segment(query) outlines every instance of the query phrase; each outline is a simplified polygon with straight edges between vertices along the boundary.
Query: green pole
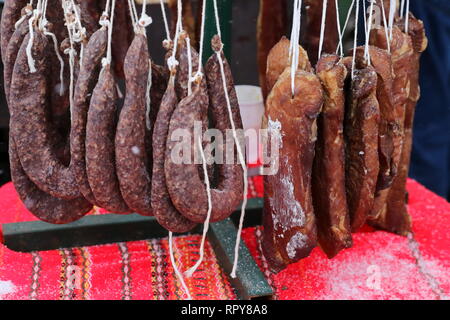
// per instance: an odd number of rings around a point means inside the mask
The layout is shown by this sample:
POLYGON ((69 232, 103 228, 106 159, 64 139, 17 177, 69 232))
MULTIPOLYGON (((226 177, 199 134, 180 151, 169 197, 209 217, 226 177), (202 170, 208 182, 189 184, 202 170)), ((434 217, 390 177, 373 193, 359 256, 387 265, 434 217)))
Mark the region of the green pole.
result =
MULTIPOLYGON (((222 41, 224 44, 224 52, 227 59, 230 60, 231 58, 231 43, 232 11, 233 0, 217 0, 221 32, 222 36, 222 41)), ((206 5, 205 30, 203 63, 205 63, 213 53, 211 46, 211 40, 213 36, 217 34, 217 31, 215 18, 213 1, 211 0, 206 1, 206 5)))

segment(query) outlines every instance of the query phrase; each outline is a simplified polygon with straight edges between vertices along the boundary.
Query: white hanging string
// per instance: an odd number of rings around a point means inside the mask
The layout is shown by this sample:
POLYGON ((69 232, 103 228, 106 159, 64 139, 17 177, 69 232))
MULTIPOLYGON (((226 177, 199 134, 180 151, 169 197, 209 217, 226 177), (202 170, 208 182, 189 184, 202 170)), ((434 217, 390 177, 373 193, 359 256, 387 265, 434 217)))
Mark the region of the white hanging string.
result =
POLYGON ((351 14, 353 10, 355 4, 355 0, 352 0, 352 2, 349 8, 347 15, 346 20, 343 27, 342 31, 340 35, 338 47, 336 51, 336 55, 341 49, 341 56, 343 56, 343 37, 345 33, 345 31, 350 20, 351 14))
POLYGON ((359 17, 358 19, 359 11, 359 0, 356 0, 355 20, 355 26, 354 41, 354 45, 352 61, 352 72, 351 74, 353 80, 354 78, 355 69, 356 55, 357 40, 358 34, 358 23, 359 17))
POLYGON ((182 30, 182 9, 181 0, 178 0, 177 9, 177 23, 175 32, 173 52, 172 50, 172 56, 170 57, 169 58, 167 62, 168 66, 171 71, 178 65, 178 61, 176 59, 176 55, 178 44, 178 42, 179 36, 182 30))
POLYGON ((136 32, 136 26, 138 19, 136 13, 133 8, 134 0, 128 0, 128 5, 130 13, 130 16, 131 18, 134 31, 136 32))
MULTIPOLYGON (((369 20, 367 24, 366 37, 365 49, 365 53, 364 56, 369 65, 371 64, 370 54, 369 47, 370 32, 371 32, 373 21, 373 9, 375 0, 372 0, 371 3, 369 10, 370 10, 369 16, 368 18, 369 20)), ((364 15, 366 18, 366 13, 364 15)), ((366 0, 362 0, 364 1, 366 0)))
MULTIPOLYGON (((216 52, 220 68, 222 80, 222 84, 227 105, 227 108, 233 134, 234 141, 236 145, 238 156, 239 161, 243 171, 244 188, 243 193, 243 202, 241 208, 241 212, 240 219, 237 236, 234 253, 234 260, 231 274, 229 275, 233 278, 235 278, 237 269, 239 255, 239 251, 241 238, 245 216, 245 212, 247 204, 248 188, 248 175, 246 163, 244 153, 243 155, 242 147, 237 135, 236 126, 233 117, 230 98, 227 88, 227 81, 224 68, 224 63, 222 57, 223 47, 223 43, 219 51, 216 52)), ((220 23, 218 11, 217 0, 213 0, 216 24, 217 33, 220 38, 220 23)))
POLYGON ((361 0, 363 5, 363 14, 364 24, 365 36, 367 39, 367 29, 368 31, 367 24, 367 18, 366 1, 368 0, 361 0))
POLYGON ((323 0, 323 6, 321 23, 320 38, 319 43, 318 56, 318 60, 320 60, 322 52, 324 39, 324 35, 326 22, 326 16, 327 10, 328 0, 323 0))
POLYGON ((175 261, 173 247, 173 233, 169 231, 169 245, 170 259, 174 270, 184 290, 188 297, 188 300, 192 300, 192 297, 181 273, 175 261))
POLYGON ((338 36, 340 40, 340 42, 338 46, 341 48, 340 51, 340 56, 343 57, 344 55, 344 54, 341 41, 342 41, 342 34, 340 22, 340 18, 339 7, 338 0, 335 0, 336 14, 337 28, 338 32, 338 36))
MULTIPOLYGON (((191 95, 192 93, 192 83, 194 79, 192 77, 193 70, 192 61, 192 57, 190 39, 188 35, 185 39, 187 52, 188 60, 188 83, 187 81, 188 89, 188 95, 191 95)), ((199 69, 200 71, 201 61, 201 56, 199 56, 199 62, 198 60, 199 69)), ((199 72, 199 70, 197 74, 198 76, 199 72)))
POLYGON ((389 20, 389 27, 390 33, 389 37, 391 41, 392 40, 393 34, 393 30, 395 15, 397 3, 397 0, 390 0, 389 20))
POLYGON ((104 68, 106 65, 110 65, 112 61, 112 34, 114 23, 115 10, 116 0, 112 0, 111 5, 110 16, 111 16, 109 25, 108 34, 108 41, 107 54, 106 59, 103 59, 102 64, 104 68))
POLYGON ((401 0, 400 11, 400 18, 402 19, 404 14, 405 0, 401 0))
POLYGON ((30 73, 34 73, 37 71, 35 65, 35 61, 32 55, 32 48, 34 41, 34 29, 33 25, 36 20, 37 16, 37 9, 35 9, 33 15, 29 20, 28 22, 29 30, 29 34, 30 34, 28 43, 26 49, 28 66, 29 66, 30 73))
MULTIPOLYGON (((152 23, 152 19, 151 17, 147 15, 146 10, 147 0, 143 0, 141 16, 139 20, 139 24, 141 28, 145 28, 151 24, 152 23)), ((145 35, 145 32, 144 33, 145 35)))
POLYGON ((405 19, 405 33, 409 34, 408 33, 409 29, 409 17, 410 5, 410 1, 408 0, 406 0, 406 4, 405 19))
POLYGON ((381 0, 381 4, 383 21, 384 26, 385 34, 387 45, 388 52, 391 53, 390 39, 389 36, 389 27, 386 19, 386 15, 385 11, 384 2, 385 1, 381 0))
POLYGON ((195 78, 200 78, 202 77, 201 68, 201 64, 203 56, 204 39, 205 33, 205 24, 206 8, 206 4, 207 6, 206 0, 203 0, 202 4, 201 21, 200 39, 199 46, 199 61, 197 73, 196 72, 195 78))
POLYGON ((44 30, 44 34, 51 37, 54 46, 54 50, 56 54, 60 64, 60 85, 59 92, 60 96, 63 96, 65 90, 64 83, 64 70, 65 66, 64 61, 59 51, 59 47, 58 42, 56 36, 52 33, 44 30))
POLYGON ((201 264, 204 258, 204 248, 206 237, 209 227, 212 209, 212 203, 210 183, 208 175, 207 165, 207 161, 205 155, 202 145, 202 140, 200 136, 198 139, 198 145, 202 159, 203 168, 204 176, 204 181, 206 188, 207 195, 208 201, 208 206, 207 217, 204 223, 203 233, 200 248, 200 257, 197 261, 195 265, 185 272, 185 274, 189 279, 201 264))
POLYGON ((295 93, 295 74, 297 70, 299 62, 299 43, 301 24, 301 18, 302 0, 295 0, 294 5, 293 23, 291 35, 290 53, 291 63, 291 83, 292 97, 295 93))
POLYGON ((160 0, 160 5, 163 18, 165 30, 166 32, 166 40, 170 40, 170 32, 167 18, 164 4, 163 0, 160 0))

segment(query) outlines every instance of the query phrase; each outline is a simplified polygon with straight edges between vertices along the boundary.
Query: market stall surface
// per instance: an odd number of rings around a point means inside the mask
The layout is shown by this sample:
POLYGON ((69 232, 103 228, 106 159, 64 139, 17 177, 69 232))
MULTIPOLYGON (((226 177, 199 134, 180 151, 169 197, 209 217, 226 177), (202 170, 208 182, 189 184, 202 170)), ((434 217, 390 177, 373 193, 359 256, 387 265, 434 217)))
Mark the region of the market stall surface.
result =
MULTIPOLYGON (((409 211, 412 216, 414 234, 406 238, 367 228, 354 236, 354 247, 343 252, 331 261, 317 247, 310 257, 290 266, 277 275, 270 274, 260 250, 261 228, 252 228, 244 230, 244 240, 275 291, 277 299, 448 299, 450 295, 450 204, 414 181, 408 181, 409 211)), ((167 239, 161 239, 29 253, 16 253, 0 245, 0 299, 185 299, 186 295, 181 288, 170 263, 167 239)), ((218 264, 211 247, 207 244, 203 263, 187 284, 194 299, 235 299, 235 295, 225 274, 218 264)), ((34 220, 18 198, 12 183, 0 188, 0 223, 7 223, 34 220)), ((198 260, 201 236, 185 236, 175 238, 175 258, 182 270, 186 270, 198 260)), ((251 195, 262 196, 261 179, 256 178, 251 181, 251 195)))

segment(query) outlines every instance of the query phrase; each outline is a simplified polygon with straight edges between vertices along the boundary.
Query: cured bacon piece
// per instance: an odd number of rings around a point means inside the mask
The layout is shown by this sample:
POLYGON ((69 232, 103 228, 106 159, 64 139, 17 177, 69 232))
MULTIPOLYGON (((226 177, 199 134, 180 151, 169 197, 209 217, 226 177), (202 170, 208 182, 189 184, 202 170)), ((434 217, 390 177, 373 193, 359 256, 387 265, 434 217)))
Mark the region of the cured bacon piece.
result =
POLYGON ((302 71, 297 71, 295 75, 295 91, 293 97, 291 87, 291 71, 288 67, 280 77, 268 97, 263 127, 267 128, 270 143, 278 142, 279 150, 279 169, 264 177, 264 213, 263 222, 264 228, 263 245, 263 252, 273 271, 279 272, 288 265, 308 256, 316 245, 317 239, 316 223, 312 204, 311 185, 311 175, 317 136, 317 126, 316 121, 323 104, 323 98, 321 84, 316 75, 302 71))
POLYGON ((313 168, 312 185, 314 209, 317 221, 319 244, 329 258, 334 257, 341 250, 352 246, 352 242, 345 187, 345 153, 343 127, 345 108, 345 99, 344 88, 347 71, 346 67, 340 62, 340 58, 335 55, 324 55, 317 64, 317 74, 322 83, 324 94, 324 106, 321 114, 318 119, 318 139, 316 145, 316 154, 313 168))
MULTIPOLYGON (((406 103, 404 123, 404 140, 399 167, 399 172, 393 183, 392 187, 387 198, 387 203, 385 208, 371 224, 376 227, 382 229, 401 235, 407 235, 411 229, 411 222, 410 217, 407 211, 406 202, 407 194, 406 185, 409 169, 412 146, 413 134, 413 123, 416 105, 420 97, 419 75, 421 54, 426 50, 428 44, 428 40, 425 33, 423 22, 417 19, 410 13, 409 22, 409 35, 412 41, 413 53, 408 65, 404 70, 407 74, 409 81, 409 93, 406 103)), ((405 29, 399 24, 400 29, 405 29)))
MULTIPOLYGON (((377 74, 378 79, 377 82, 376 97, 378 101, 381 115, 379 130, 379 145, 378 150, 379 154, 380 166, 376 191, 388 189, 392 183, 393 179, 397 173, 398 164, 399 162, 403 137, 402 126, 402 117, 404 106, 394 106, 393 85, 392 63, 390 54, 385 50, 376 47, 370 46, 368 51, 370 55, 370 63, 377 74)), ((368 63, 364 57, 364 47, 358 47, 356 50, 356 62, 357 68, 362 68, 366 67, 368 63)))
POLYGON ((287 16, 286 9, 286 0, 260 0, 260 5, 257 26, 258 63, 259 71, 259 79, 261 88, 262 88, 264 99, 266 99, 269 93, 266 86, 266 81, 267 59, 270 51, 276 44, 286 31, 287 16))
POLYGON ((380 115, 379 105, 376 97, 377 79, 377 75, 375 71, 371 66, 360 70, 355 70, 347 102, 344 126, 344 132, 346 143, 346 192, 352 231, 357 231, 365 222, 373 206, 375 190, 379 171, 378 142, 380 115))
MULTIPOLYGON (((393 98, 395 115, 398 117, 399 129, 401 133, 402 141, 395 147, 393 159, 398 160, 397 168, 401 171, 400 164, 403 150, 405 113, 406 105, 410 91, 409 69, 412 61, 413 51, 412 41, 409 36, 401 32, 398 27, 394 27, 393 32, 393 37, 390 43, 393 71, 394 76, 393 81, 393 98)), ((377 193, 370 219, 376 221, 382 218, 386 214, 387 206, 387 199, 392 187, 382 190, 377 193)), ((379 27, 371 31, 370 43, 383 49, 387 49, 387 43, 386 34, 383 28, 379 27)), ((397 225, 402 225, 404 230, 410 230, 410 218, 406 211, 405 212, 399 211, 397 225)))
MULTIPOLYGON (((291 63, 289 56, 290 40, 283 36, 279 42, 273 47, 269 53, 267 60, 266 81, 266 89, 265 91, 268 95, 280 76, 291 63)), ((313 69, 312 68, 308 56, 305 50, 299 45, 299 61, 298 70, 303 70, 309 72, 313 69)))

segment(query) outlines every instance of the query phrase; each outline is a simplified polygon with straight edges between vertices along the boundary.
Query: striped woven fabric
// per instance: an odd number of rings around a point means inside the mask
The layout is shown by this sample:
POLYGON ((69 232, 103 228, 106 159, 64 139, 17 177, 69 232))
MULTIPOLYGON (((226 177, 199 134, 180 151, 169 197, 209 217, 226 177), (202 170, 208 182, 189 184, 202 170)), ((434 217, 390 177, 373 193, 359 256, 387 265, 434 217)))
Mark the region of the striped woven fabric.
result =
MULTIPOLYGON (((157 300, 174 299, 186 299, 185 295, 171 265, 167 239, 142 241, 29 253, 20 253, 14 252, 0 245, 0 299, 53 299, 72 300, 103 299, 153 299, 157 300)), ((235 294, 227 278, 217 261, 211 246, 206 241, 204 260, 200 267, 191 278, 185 280, 192 298, 201 300, 212 299, 226 300, 235 299, 235 294)), ((18 197, 12 184, 8 184, 0 188, 0 223, 6 223, 36 220, 24 207, 18 197)), ((200 236, 174 237, 175 258, 180 269, 185 270, 195 264, 199 257, 200 236)), ((249 179, 249 197, 262 197, 262 181, 260 176, 249 179)), ((93 214, 105 212, 97 209, 93 214)))

